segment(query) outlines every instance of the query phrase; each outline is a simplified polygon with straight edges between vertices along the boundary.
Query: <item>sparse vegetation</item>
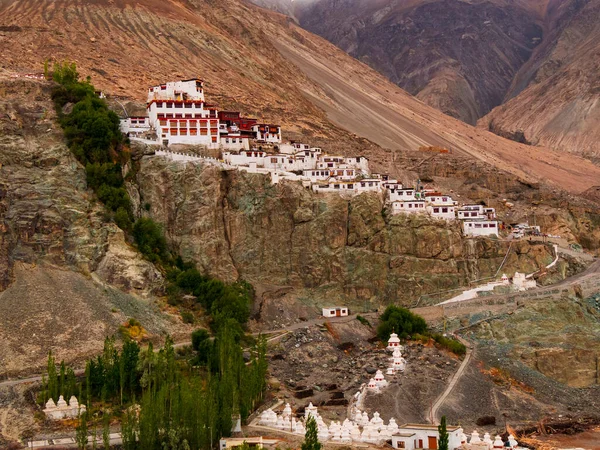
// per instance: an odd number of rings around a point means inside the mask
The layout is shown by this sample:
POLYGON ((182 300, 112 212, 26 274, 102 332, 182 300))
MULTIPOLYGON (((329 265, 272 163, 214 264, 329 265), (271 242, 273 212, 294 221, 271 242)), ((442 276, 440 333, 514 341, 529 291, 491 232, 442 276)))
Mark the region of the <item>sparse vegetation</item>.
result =
POLYGON ((406 338, 415 333, 424 334, 427 330, 427 324, 423 318, 404 308, 391 305, 386 308, 380 319, 380 323, 377 329, 377 336, 383 341, 387 341, 392 333, 397 333, 400 338, 406 338))
POLYGON ((457 355, 461 356, 466 354, 466 346, 459 341, 448 337, 443 336, 442 334, 437 333, 432 335, 432 337, 435 341, 437 343, 443 348, 457 355))
POLYGON ((380 319, 380 323, 377 329, 377 334, 380 340, 387 342, 392 332, 397 333, 400 338, 405 339, 409 338, 426 343, 433 339, 439 346, 457 355, 461 356, 466 353, 466 346, 457 340, 450 338, 438 333, 431 333, 428 329, 425 320, 407 309, 391 305, 387 307, 380 319))
POLYGON ((356 319, 362 324, 369 327, 372 327, 370 322, 364 317, 360 315, 357 315, 356 319))

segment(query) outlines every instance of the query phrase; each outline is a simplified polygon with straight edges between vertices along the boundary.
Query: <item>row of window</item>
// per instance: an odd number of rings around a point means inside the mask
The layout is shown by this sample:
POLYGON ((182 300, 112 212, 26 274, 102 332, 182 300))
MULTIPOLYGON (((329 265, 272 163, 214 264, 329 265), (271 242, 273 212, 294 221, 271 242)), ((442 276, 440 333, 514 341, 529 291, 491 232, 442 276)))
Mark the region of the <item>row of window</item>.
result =
POLYGON ((423 203, 412 203, 408 202, 406 203, 402 203, 400 204, 400 208, 404 208, 407 204, 406 208, 410 209, 416 208, 415 209, 421 208, 425 208, 425 204, 423 203))
POLYGON ((231 144, 241 143, 239 144, 243 143, 243 139, 241 138, 225 138, 225 142, 226 144, 233 143, 231 144))
POLYGON ((454 211, 453 207, 452 209, 451 207, 449 212, 449 208, 445 207, 440 208, 438 207, 434 207, 433 209, 433 213, 440 213, 440 209, 441 209, 441 213, 446 213, 450 212, 453 213, 454 211))
MULTIPOLYGON (((208 136, 209 134, 207 129, 200 129, 200 132, 194 128, 189 130, 184 128, 180 129, 176 128, 171 128, 163 130, 172 136, 198 136, 196 135, 204 136, 208 136)), ((214 136, 218 133, 214 132, 210 134, 214 136)))
MULTIPOLYGON (((181 113, 162 113, 157 115, 158 119, 209 119, 208 113, 201 114, 199 113, 189 113, 185 114, 181 113)), ((212 119, 211 122, 217 123, 217 120, 212 119)))
POLYGON ((466 226, 470 228, 496 228, 498 224, 494 223, 471 223, 467 223, 466 226))

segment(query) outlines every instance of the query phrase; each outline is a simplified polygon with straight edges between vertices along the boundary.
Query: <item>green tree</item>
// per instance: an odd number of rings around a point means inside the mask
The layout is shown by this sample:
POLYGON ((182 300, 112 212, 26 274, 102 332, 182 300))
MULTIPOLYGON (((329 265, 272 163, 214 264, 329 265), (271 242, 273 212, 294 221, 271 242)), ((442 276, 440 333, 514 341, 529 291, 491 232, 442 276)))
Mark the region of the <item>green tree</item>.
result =
POLYGON ((155 223, 152 219, 146 218, 141 218, 135 222, 133 229, 133 235, 139 251, 151 261, 154 262, 167 262, 169 258, 168 252, 167 243, 160 226, 155 223))
POLYGON ((407 309, 391 305, 392 306, 388 306, 380 318, 380 323, 377 329, 377 333, 379 338, 384 341, 388 340, 391 333, 394 332, 403 337, 407 337, 412 334, 424 334, 427 330, 427 324, 423 318, 413 313, 407 309))
POLYGON ((108 450, 110 447, 110 416, 106 410, 105 409, 103 416, 103 434, 102 432, 103 443, 104 449, 108 450))
POLYGON ((88 440, 87 419, 85 412, 81 414, 80 421, 80 425, 76 429, 76 441, 78 448, 82 450, 86 448, 88 440))
POLYGON ((314 417, 310 415, 306 423, 306 428, 305 437, 304 441, 301 446, 301 450, 321 450, 322 446, 318 439, 318 430, 317 423, 314 417))
POLYGON ((438 445, 438 450, 449 450, 449 436, 447 430, 446 417, 442 416, 440 423, 438 427, 439 438, 438 445))
POLYGON ((55 360, 53 356, 51 351, 49 351, 47 364, 48 382, 48 397, 53 399, 55 402, 58 401, 59 395, 58 377, 57 373, 55 360))

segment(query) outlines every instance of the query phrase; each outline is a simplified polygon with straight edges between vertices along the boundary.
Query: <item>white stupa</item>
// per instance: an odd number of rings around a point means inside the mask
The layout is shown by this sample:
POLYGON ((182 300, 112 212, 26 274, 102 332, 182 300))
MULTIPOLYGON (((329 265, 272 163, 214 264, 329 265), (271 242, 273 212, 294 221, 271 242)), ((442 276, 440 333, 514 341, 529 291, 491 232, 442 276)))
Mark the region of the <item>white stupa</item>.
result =
POLYGON ((500 436, 498 435, 497 434, 493 443, 493 448, 496 449, 502 449, 504 446, 504 444, 500 436))
POLYGON ((474 430, 471 435, 471 437, 469 443, 472 444, 481 442, 481 440, 479 436, 479 433, 475 430, 474 430))
POLYGON ((311 401, 307 407, 306 406, 305 413, 305 419, 309 419, 307 418, 311 415, 316 419, 318 416, 317 407, 313 406, 312 402, 311 401))
POLYGON ((391 351, 400 346, 400 339, 399 339, 397 334, 392 332, 388 341, 387 349, 391 351))
POLYGON ((285 407, 282 414, 284 417, 288 417, 292 415, 292 411, 291 407, 289 403, 286 403, 285 407))
POLYGON ((374 380, 378 387, 380 388, 384 387, 388 384, 381 370, 377 370, 377 371, 374 377, 374 380))
POLYGON ((399 429, 399 428, 394 418, 391 418, 389 421, 387 428, 389 433, 392 435, 398 433, 399 429))
POLYGON ((371 426, 379 432, 384 424, 383 418, 382 420, 378 412, 375 412, 370 422, 371 426))
POLYGON ((483 442, 489 446, 487 447, 491 449, 493 445, 493 440, 492 442, 491 437, 489 433, 487 431, 484 435, 483 442))

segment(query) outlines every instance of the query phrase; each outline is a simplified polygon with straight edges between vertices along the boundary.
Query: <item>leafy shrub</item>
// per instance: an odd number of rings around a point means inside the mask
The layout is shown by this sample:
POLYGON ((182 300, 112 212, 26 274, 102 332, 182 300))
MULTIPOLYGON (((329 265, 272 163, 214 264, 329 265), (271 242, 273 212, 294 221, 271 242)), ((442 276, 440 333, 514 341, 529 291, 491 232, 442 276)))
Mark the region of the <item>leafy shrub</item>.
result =
POLYGON ((383 341, 387 341, 393 332, 397 333, 400 337, 405 338, 414 333, 424 334, 427 330, 427 324, 423 318, 413 313, 407 309, 391 305, 387 307, 380 319, 380 323, 377 329, 378 337, 383 341))
POLYGON ((182 321, 187 324, 193 324, 195 321, 194 317, 192 313, 188 311, 182 311, 181 313, 182 321))
POLYGON ((122 151, 122 133, 120 132, 118 116, 108 108, 106 102, 95 95, 95 91, 89 80, 85 82, 79 81, 79 75, 74 63, 54 64, 53 78, 57 85, 53 90, 52 96, 68 146, 79 161, 86 166, 86 177, 89 187, 94 191, 110 213, 114 213, 114 220, 120 228, 129 231, 133 217, 130 199, 124 188, 120 162, 128 160, 128 154, 122 151), (69 113, 62 112, 66 104, 74 104, 69 113))
POLYGON ((357 315, 356 319, 362 324, 366 326, 371 327, 371 325, 369 321, 364 317, 360 315, 357 315))
POLYGON ((130 217, 130 213, 122 207, 119 207, 116 212, 114 216, 114 220, 118 227, 127 232, 131 232, 131 228, 132 224, 130 217))
POLYGON ((441 334, 435 334, 432 336, 436 343, 437 343, 443 348, 457 355, 461 356, 466 353, 466 346, 460 342, 451 338, 446 337, 441 334))
POLYGON ((139 251, 150 261, 158 263, 166 263, 169 259, 169 254, 166 240, 159 225, 149 218, 140 218, 135 223, 133 227, 133 236, 139 251))

